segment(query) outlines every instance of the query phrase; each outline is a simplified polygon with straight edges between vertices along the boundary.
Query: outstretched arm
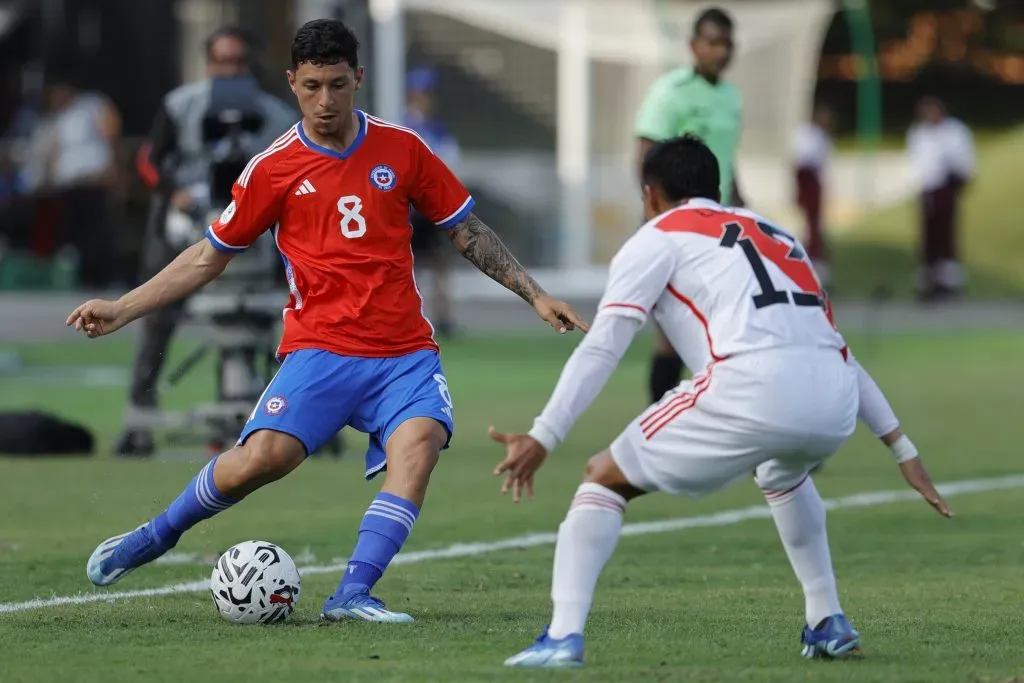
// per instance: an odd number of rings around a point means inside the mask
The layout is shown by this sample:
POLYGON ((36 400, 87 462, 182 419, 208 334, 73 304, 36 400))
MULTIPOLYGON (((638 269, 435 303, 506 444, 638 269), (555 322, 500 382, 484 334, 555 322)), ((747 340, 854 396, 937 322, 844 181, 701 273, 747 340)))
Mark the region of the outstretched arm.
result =
POLYGON ((448 231, 449 237, 456 249, 482 272, 533 306, 542 318, 561 332, 578 328, 587 332, 589 325, 565 303, 551 298, 529 274, 490 227, 485 224, 473 213, 469 213, 465 218, 448 231))
POLYGON ((132 321, 156 310, 188 297, 216 278, 223 272, 233 255, 216 250, 208 239, 203 239, 182 252, 167 266, 148 281, 121 297, 119 301, 132 321))
POLYGON ((233 201, 207 229, 206 238, 186 249, 166 267, 147 282, 115 301, 91 300, 80 306, 68 317, 66 324, 86 333, 90 338, 109 334, 129 323, 157 309, 187 297, 217 277, 226 267, 233 255, 244 252, 268 227, 276 222, 283 193, 276 191, 269 178, 265 166, 253 162, 235 183, 232 193, 233 201))
POLYGON ((663 233, 645 226, 628 240, 610 264, 608 283, 592 329, 577 347, 563 369, 551 398, 528 434, 504 434, 491 429, 491 438, 506 445, 506 458, 496 467, 495 474, 509 473, 502 487, 503 493, 512 489, 514 501, 518 502, 523 487, 532 497, 533 477, 548 455, 566 436, 572 427, 600 393, 636 334, 670 281, 676 267, 675 254, 663 233))
POLYGON ((924 497, 929 504, 945 517, 951 517, 952 513, 934 486, 919 457, 917 449, 906 434, 901 430, 899 422, 893 410, 875 381, 850 353, 847 361, 856 369, 860 396, 859 401, 858 418, 893 452, 905 480, 924 497))
POLYGON ((545 294, 543 288, 530 276, 491 228, 484 223, 472 212, 465 219, 448 231, 448 235, 456 249, 482 272, 532 305, 538 297, 545 294))
POLYGON ((66 324, 86 333, 90 337, 97 337, 112 333, 131 322, 165 306, 185 298, 197 291, 214 279, 225 269, 233 255, 217 251, 208 240, 204 239, 184 251, 154 277, 115 301, 91 300, 78 307, 67 319, 66 324))
POLYGON ((889 447, 895 439, 891 435, 899 431, 899 422, 891 406, 875 381, 859 363, 850 351, 847 362, 856 370, 859 393, 859 400, 858 417, 872 432, 879 439, 889 447))
POLYGON ((547 456, 566 436, 578 419, 590 406, 603 389, 643 322, 642 316, 622 315, 612 309, 599 313, 590 332, 585 336, 565 365, 550 399, 528 434, 505 434, 490 427, 490 437, 506 446, 506 457, 495 469, 495 475, 508 473, 501 492, 512 491, 514 501, 519 502, 523 488, 532 498, 534 473, 541 467, 547 456))
POLYGON ((642 319, 632 316, 617 315, 613 310, 605 310, 596 317, 591 331, 579 344, 565 365, 550 399, 540 415, 535 420, 529 434, 549 452, 562 442, 583 413, 587 410, 603 389, 643 323, 642 319))

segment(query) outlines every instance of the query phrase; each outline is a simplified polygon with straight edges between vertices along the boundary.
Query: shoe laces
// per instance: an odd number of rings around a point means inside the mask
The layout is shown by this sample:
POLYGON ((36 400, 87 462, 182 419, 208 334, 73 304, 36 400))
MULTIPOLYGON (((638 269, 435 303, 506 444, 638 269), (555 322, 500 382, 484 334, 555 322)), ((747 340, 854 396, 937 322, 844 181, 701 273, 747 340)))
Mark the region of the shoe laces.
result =
POLYGON ((361 593, 351 597, 352 601, 358 606, 373 606, 385 610, 387 609, 384 601, 367 593, 361 593))
POLYGON ((143 526, 130 533, 119 543, 110 556, 110 560, 119 565, 124 564, 120 560, 136 558, 141 554, 143 554, 153 546, 153 539, 150 533, 148 526, 143 526))

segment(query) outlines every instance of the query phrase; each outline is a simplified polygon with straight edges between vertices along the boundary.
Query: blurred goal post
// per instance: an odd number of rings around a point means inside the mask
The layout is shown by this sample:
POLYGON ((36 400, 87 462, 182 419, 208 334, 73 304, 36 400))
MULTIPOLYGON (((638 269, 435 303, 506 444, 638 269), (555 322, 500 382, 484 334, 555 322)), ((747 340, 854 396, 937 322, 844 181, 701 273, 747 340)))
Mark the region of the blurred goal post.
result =
MULTIPOLYGON (((488 73, 498 90, 516 90, 514 45, 551 54, 554 69, 531 72, 529 82, 538 115, 554 127, 556 143, 549 162, 531 172, 535 184, 556 187, 557 223, 557 267, 541 275, 550 288, 564 296, 591 296, 601 293, 607 259, 639 223, 640 205, 635 171, 633 118, 649 84, 667 69, 690 63, 689 40, 696 15, 713 3, 679 0, 370 0, 370 17, 374 24, 374 108, 379 115, 400 120, 402 116, 407 19, 421 14, 448 20, 490 34, 505 47, 506 59, 488 73)), ((728 76, 743 92, 745 104, 744 130, 739 161, 739 178, 748 202, 758 211, 788 222, 792 216, 789 147, 795 128, 809 116, 822 40, 837 6, 830 0, 725 0, 714 4, 730 12, 736 23, 737 52, 728 76)), ((476 285, 452 288, 479 296, 501 291, 476 285)))

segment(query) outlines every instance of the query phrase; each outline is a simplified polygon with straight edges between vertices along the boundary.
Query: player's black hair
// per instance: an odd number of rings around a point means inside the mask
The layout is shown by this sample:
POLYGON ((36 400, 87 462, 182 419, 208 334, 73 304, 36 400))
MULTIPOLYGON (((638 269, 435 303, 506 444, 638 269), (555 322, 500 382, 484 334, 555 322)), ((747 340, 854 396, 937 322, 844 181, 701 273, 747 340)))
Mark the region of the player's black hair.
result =
POLYGON ((693 26, 693 37, 696 38, 705 24, 711 24, 723 30, 730 31, 734 29, 734 23, 730 15, 723 9, 716 7, 712 7, 701 12, 698 16, 693 26))
POLYGON ((204 45, 206 54, 208 59, 211 57, 213 45, 220 39, 226 37, 235 39, 243 43, 246 47, 249 53, 255 48, 255 39, 253 35, 242 27, 235 25, 226 25, 216 28, 206 39, 204 45))
POLYGON ((318 19, 306 23, 296 33, 291 49, 292 67, 297 68, 301 63, 306 62, 317 66, 330 65, 346 62, 354 69, 358 67, 358 56, 359 42, 355 35, 342 21, 335 19, 318 19))
POLYGON ((720 171, 716 157, 701 139, 691 134, 674 138, 655 144, 645 156, 642 167, 643 184, 659 189, 669 201, 677 202, 687 199, 703 198, 718 201, 720 197, 720 171))

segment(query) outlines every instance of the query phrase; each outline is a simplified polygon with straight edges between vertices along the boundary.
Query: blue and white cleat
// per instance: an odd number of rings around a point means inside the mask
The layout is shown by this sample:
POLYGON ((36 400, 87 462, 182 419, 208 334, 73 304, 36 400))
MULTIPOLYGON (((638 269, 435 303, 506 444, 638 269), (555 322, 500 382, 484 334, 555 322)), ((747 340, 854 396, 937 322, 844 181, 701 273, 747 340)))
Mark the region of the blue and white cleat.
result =
POLYGON ((836 614, 825 619, 813 629, 805 624, 801 636, 801 640, 804 646, 802 653, 805 658, 841 659, 858 650, 860 645, 860 635, 843 614, 836 614))
POLYGON ((570 634, 560 639, 550 638, 546 627, 534 644, 517 654, 504 661, 505 666, 527 668, 577 668, 584 666, 584 642, 582 634, 570 634))
POLYGON ((333 621, 339 621, 350 619, 362 621, 396 623, 410 623, 415 620, 409 615, 399 612, 394 612, 387 609, 383 601, 372 596, 367 592, 357 591, 343 595, 334 595, 327 600, 322 611, 323 618, 333 621))
POLYGON ((166 546, 160 544, 152 534, 147 523, 130 532, 112 537, 99 544, 90 557, 87 563, 87 575, 91 582, 98 586, 111 586, 133 570, 160 557, 174 545, 166 546))

